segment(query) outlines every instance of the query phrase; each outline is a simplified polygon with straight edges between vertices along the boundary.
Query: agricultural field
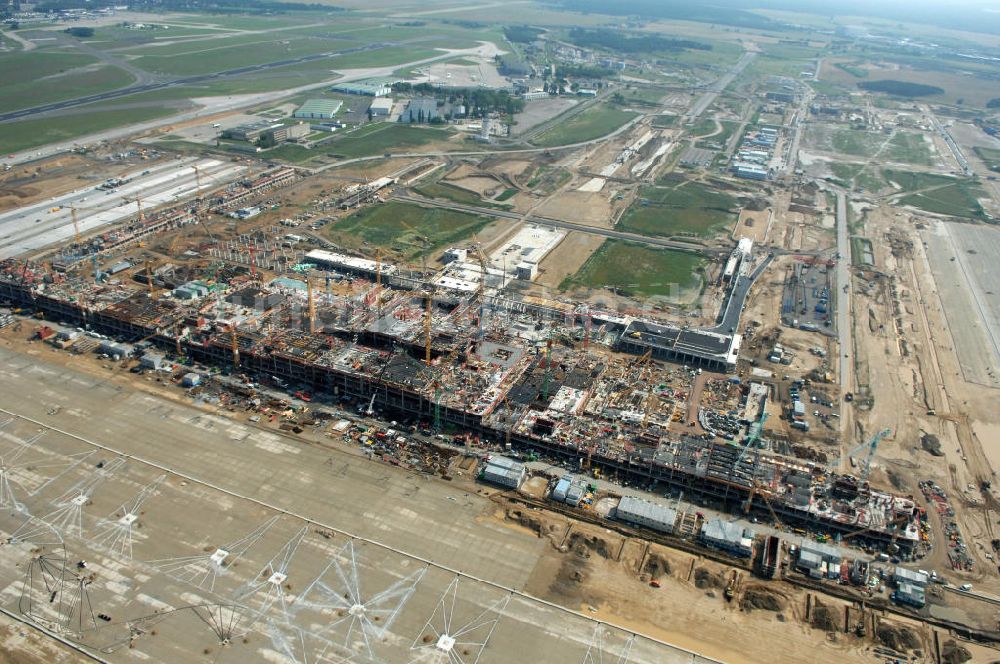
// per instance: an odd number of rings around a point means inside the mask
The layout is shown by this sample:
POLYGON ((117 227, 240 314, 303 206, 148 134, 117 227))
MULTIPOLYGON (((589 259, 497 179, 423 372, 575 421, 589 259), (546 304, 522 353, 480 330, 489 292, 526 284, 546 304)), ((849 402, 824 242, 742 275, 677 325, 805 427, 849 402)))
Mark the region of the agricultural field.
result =
POLYGON ((598 104, 585 110, 566 121, 555 125, 538 136, 533 143, 541 147, 551 147, 577 143, 595 139, 611 133, 637 116, 635 112, 617 109, 608 104, 598 104))
POLYGON ((560 286, 560 290, 614 288, 619 294, 635 297, 666 296, 675 301, 689 299, 692 292, 700 288, 703 281, 704 261, 698 256, 683 252, 654 248, 618 240, 606 240, 596 252, 592 254, 576 274, 565 279, 560 286))
POLYGON ((406 259, 428 254, 447 245, 456 243, 473 235, 489 224, 491 220, 480 216, 448 210, 422 207, 398 202, 390 202, 365 208, 327 227, 327 234, 336 242, 356 247, 368 243, 383 247, 406 259))
POLYGON ((732 225, 736 218, 737 199, 731 195, 717 191, 709 186, 698 182, 687 181, 667 186, 649 186, 641 188, 638 200, 625 212, 618 226, 620 230, 655 236, 686 236, 709 237, 732 225))

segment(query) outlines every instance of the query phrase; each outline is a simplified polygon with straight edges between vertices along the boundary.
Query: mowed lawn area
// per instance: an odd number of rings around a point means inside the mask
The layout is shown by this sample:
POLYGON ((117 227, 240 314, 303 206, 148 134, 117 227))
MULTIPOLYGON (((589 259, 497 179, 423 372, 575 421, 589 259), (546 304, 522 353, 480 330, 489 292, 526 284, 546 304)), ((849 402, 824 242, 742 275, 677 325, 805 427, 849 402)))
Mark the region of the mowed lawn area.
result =
POLYGON ((384 247, 406 258, 412 258, 460 241, 473 235, 490 223, 490 219, 480 216, 448 210, 422 207, 410 204, 391 201, 387 203, 365 208, 329 226, 328 234, 337 242, 357 246, 365 242, 384 247))
POLYGON ((3 92, 0 96, 0 113, 107 91, 128 86, 135 80, 131 74, 119 68, 97 63, 96 59, 85 55, 40 52, 42 53, 17 53, 0 56, 0 77, 3 92))
POLYGON ((732 225, 736 218, 737 199, 731 195, 718 191, 703 183, 689 181, 667 186, 647 186, 642 188, 638 198, 624 214, 618 226, 620 230, 634 232, 652 236, 677 236, 682 235, 708 237, 732 225))
POLYGON ((636 117, 637 113, 618 109, 606 104, 597 104, 562 122, 556 124, 542 133, 531 142, 542 147, 550 147, 571 144, 590 140, 604 136, 614 131, 636 117))
POLYGON ((407 148, 412 148, 427 145, 431 143, 447 141, 452 135, 451 130, 420 126, 383 122, 381 123, 371 123, 351 132, 344 134, 343 137, 330 142, 317 149, 345 158, 379 155, 389 152, 405 152, 407 148))
POLYGON ((656 248, 618 240, 609 239, 589 258, 575 275, 566 278, 560 286, 563 291, 578 288, 613 288, 621 294, 628 296, 667 296, 674 300, 686 299, 693 289, 700 289, 703 279, 704 261, 698 256, 683 252, 656 248))

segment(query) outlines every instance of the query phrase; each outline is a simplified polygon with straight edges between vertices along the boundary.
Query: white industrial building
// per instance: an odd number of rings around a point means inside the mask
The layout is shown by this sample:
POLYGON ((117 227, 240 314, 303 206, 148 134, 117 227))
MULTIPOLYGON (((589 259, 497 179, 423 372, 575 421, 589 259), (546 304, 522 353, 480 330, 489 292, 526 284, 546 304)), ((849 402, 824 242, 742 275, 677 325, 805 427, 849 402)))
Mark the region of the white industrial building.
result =
POLYGON ((700 535, 701 539, 707 546, 721 550, 740 557, 747 557, 751 555, 755 532, 732 521, 725 521, 721 519, 710 519, 703 525, 700 535))
POLYGON ((379 270, 383 276, 394 274, 398 268, 394 265, 383 262, 378 265, 375 261, 322 250, 314 250, 306 254, 305 260, 320 266, 373 277, 379 270))
POLYGON ((333 119, 343 104, 340 100, 328 99, 309 99, 302 104, 293 114, 293 118, 308 119, 319 119, 326 120, 333 119))
POLYGON ((394 103, 393 99, 390 97, 376 97, 369 106, 369 113, 371 117, 385 117, 391 114, 394 103))
POLYGON ((624 496, 615 510, 616 519, 669 534, 673 532, 677 516, 677 510, 631 496, 624 496))
POLYGON ((482 480, 505 487, 516 489, 520 487, 526 477, 527 471, 524 464, 503 456, 494 456, 489 458, 483 468, 480 476, 482 480))
POLYGON ((894 571, 892 579, 895 584, 909 583, 916 586, 925 587, 929 581, 929 577, 927 573, 922 571, 915 571, 897 566, 894 571))

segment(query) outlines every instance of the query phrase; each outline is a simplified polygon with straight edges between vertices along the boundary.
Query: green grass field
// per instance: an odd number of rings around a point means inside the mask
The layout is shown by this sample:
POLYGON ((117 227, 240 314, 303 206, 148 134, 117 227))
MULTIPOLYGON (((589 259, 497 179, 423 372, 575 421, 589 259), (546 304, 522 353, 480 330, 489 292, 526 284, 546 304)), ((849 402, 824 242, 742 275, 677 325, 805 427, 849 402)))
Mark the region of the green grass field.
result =
POLYGON ((989 169, 991 170, 1000 172, 1000 149, 995 149, 980 147, 974 147, 974 151, 989 169))
POLYGON ((345 134, 342 137, 323 145, 323 151, 346 158, 380 155, 387 153, 405 152, 409 149, 448 140, 453 133, 445 129, 390 123, 371 123, 361 128, 345 134))
POLYGON ((134 60, 133 64, 145 70, 155 73, 181 76, 201 74, 317 54, 337 49, 335 43, 320 39, 300 38, 293 35, 284 35, 279 39, 258 35, 255 41, 242 44, 229 45, 226 40, 221 44, 210 41, 180 44, 155 51, 156 55, 144 55, 134 60), (169 53, 166 49, 182 50, 178 53, 169 53))
POLYGON ((32 120, 18 121, 0 124, 0 152, 5 153, 18 151, 59 141, 71 140, 89 134, 129 124, 153 119, 173 114, 178 109, 170 107, 141 107, 139 108, 94 110, 87 113, 32 120))
MULTIPOLYGON (((78 69, 71 66, 67 67, 64 72, 51 74, 27 81, 7 83, 3 84, 3 93, 0 97, 0 112, 6 112, 113 90, 131 85, 135 79, 131 74, 117 67, 100 65, 96 67, 83 67, 78 69)), ((0 69, 6 69, 4 58, 0 58, 0 69)))
POLYGON ((696 143, 697 147, 712 149, 715 145, 725 147, 735 131, 740 127, 740 122, 722 120, 718 122, 721 126, 721 132, 712 136, 703 138, 696 143))
POLYGON ((710 134, 716 131, 717 126, 714 118, 703 116, 695 123, 688 128, 688 135, 694 138, 699 138, 710 134))
POLYGON ((616 109, 607 104, 597 104, 572 117, 566 121, 555 125, 541 134, 532 142, 541 147, 551 147, 587 141, 609 134, 633 119, 637 114, 633 112, 616 109))
POLYGON ((482 199, 473 192, 447 183, 437 182, 432 182, 415 187, 414 191, 419 194, 426 197, 450 200, 457 203, 467 205, 483 205, 482 199))
POLYGON ((678 120, 678 115, 655 115, 652 120, 651 125, 656 128, 669 128, 675 126, 678 120))
POLYGON ((640 191, 640 198, 624 213, 618 229, 653 236, 666 236, 683 235, 708 237, 731 226, 735 221, 736 198, 696 182, 686 182, 669 186, 643 187, 640 191))
POLYGON ((885 151, 880 155, 891 161, 917 165, 932 166, 934 161, 929 142, 925 138, 923 134, 900 131, 896 131, 890 140, 885 151))
POLYGON ((460 241, 473 235, 491 222, 489 218, 448 210, 429 208, 398 202, 390 202, 365 208, 328 227, 327 232, 334 241, 357 246, 364 242, 381 246, 407 258, 412 258, 460 241), (427 238, 428 243, 424 243, 423 238, 427 238))
POLYGON ((653 107, 658 106, 661 99, 667 95, 666 89, 653 87, 647 88, 632 87, 634 88, 619 91, 619 93, 623 96, 625 105, 648 106, 653 107))
POLYGON ((976 218, 983 216, 983 208, 976 199, 983 196, 984 192, 977 186, 962 182, 902 197, 899 202, 904 205, 910 205, 930 212, 959 217, 976 218))
POLYGON ((577 288, 598 288, 613 287, 620 293, 627 296, 669 296, 673 299, 681 299, 693 289, 700 288, 703 279, 704 261, 696 255, 671 250, 659 249, 617 240, 606 240, 595 253, 591 255, 577 273, 565 279, 560 286, 561 291, 577 288))
POLYGON ((834 150, 842 154, 866 158, 874 156, 882 144, 887 140, 887 136, 862 130, 846 129, 840 129, 833 134, 831 143, 834 150))
POLYGON ((899 204, 912 206, 930 212, 959 217, 978 218, 983 216, 983 210, 977 199, 986 196, 978 184, 972 181, 945 176, 905 171, 887 170, 883 172, 887 179, 900 186, 903 191, 913 192, 899 200, 899 204))
POLYGON ((887 185, 878 167, 870 164, 865 168, 863 164, 844 162, 831 162, 829 166, 835 178, 845 186, 851 187, 852 183, 854 187, 872 192, 877 192, 887 185))

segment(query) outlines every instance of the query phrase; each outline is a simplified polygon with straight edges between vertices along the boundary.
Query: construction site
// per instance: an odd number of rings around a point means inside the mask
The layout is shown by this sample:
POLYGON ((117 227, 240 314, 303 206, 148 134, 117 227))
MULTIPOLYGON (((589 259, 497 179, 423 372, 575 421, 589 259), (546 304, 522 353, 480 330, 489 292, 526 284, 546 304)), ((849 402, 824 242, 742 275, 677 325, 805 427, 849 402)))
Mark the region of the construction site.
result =
POLYGON ((996 659, 998 597, 995 393, 1000 363, 990 282, 1000 251, 993 229, 920 214, 794 169, 810 99, 756 121, 762 90, 725 91, 760 53, 755 45, 713 86, 679 92, 671 85, 619 80, 581 96, 548 96, 511 123, 484 116, 468 139, 446 127, 343 125, 324 150, 287 145, 248 153, 210 139, 238 119, 227 113, 194 118, 179 128, 206 138, 197 148, 149 132, 140 142, 102 143, 9 166, 0 179, 0 639, 25 661, 227 661, 400 663, 801 661, 961 663, 996 659))
MULTIPOLYGON (((112 230, 50 250, 41 260, 9 259, 0 265, 0 298, 17 307, 37 311, 50 320, 113 338, 123 347, 114 354, 123 357, 167 354, 173 363, 185 358, 246 376, 249 382, 288 386, 324 402, 354 404, 362 410, 511 450, 575 464, 582 470, 660 491, 678 491, 701 504, 749 513, 836 536, 862 532, 854 541, 911 556, 920 540, 921 514, 911 499, 873 489, 866 479, 837 476, 838 468, 778 454, 759 436, 763 412, 736 418, 724 434, 705 422, 717 411, 674 397, 676 386, 656 359, 678 362, 691 372, 713 371, 738 381, 749 372, 739 361, 744 300, 774 254, 755 255, 749 241, 741 242, 716 325, 700 330, 664 318, 642 317, 518 295, 508 284, 531 277, 531 268, 555 242, 533 230, 539 250, 523 250, 519 236, 488 257, 477 244, 450 249, 442 270, 428 273, 382 260, 319 249, 288 252, 277 228, 245 231, 230 239, 209 235, 190 255, 211 260, 150 260, 143 243, 176 244, 190 226, 202 225, 198 214, 262 207, 270 193, 297 180, 292 168, 278 168, 179 206, 139 216, 112 230), (512 272, 506 260, 514 247, 523 258, 512 272)), ((393 182, 385 178, 370 185, 370 194, 349 187, 343 196, 354 206, 393 182)), ((748 391, 740 389, 734 407, 750 412, 748 391)))

